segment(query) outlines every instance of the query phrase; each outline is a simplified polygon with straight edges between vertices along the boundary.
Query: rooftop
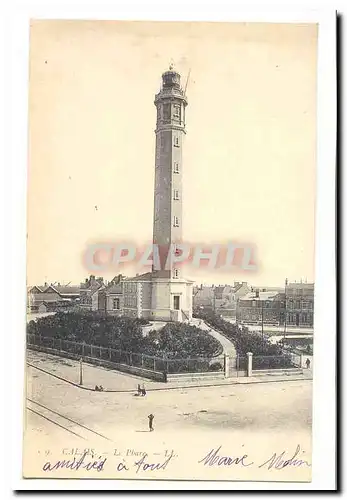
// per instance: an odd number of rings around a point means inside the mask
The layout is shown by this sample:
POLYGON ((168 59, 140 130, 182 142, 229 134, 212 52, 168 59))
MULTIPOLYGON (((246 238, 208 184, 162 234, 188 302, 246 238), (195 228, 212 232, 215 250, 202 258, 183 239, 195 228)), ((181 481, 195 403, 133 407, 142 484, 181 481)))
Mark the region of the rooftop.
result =
POLYGON ((255 291, 253 292, 248 292, 245 296, 241 298, 242 301, 246 300, 253 301, 253 300, 260 301, 273 300, 278 294, 278 292, 274 291, 259 292, 259 296, 256 296, 256 292, 255 291))

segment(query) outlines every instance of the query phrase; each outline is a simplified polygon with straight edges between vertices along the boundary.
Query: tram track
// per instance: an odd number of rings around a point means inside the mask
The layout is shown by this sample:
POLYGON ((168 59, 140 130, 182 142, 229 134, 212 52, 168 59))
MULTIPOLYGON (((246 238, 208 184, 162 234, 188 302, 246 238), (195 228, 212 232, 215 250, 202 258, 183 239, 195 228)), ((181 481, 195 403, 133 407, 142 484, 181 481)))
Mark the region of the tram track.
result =
POLYGON ((27 397, 27 409, 31 412, 62 429, 71 434, 83 440, 89 441, 97 436, 97 437, 108 441, 112 441, 111 439, 96 431, 42 404, 27 397))

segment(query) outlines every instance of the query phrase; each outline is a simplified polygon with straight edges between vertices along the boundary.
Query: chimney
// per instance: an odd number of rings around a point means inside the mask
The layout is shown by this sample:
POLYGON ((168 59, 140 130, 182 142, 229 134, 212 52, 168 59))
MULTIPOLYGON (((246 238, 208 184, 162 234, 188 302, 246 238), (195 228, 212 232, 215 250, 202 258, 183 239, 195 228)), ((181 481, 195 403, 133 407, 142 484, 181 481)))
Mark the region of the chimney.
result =
POLYGON ((90 278, 91 283, 94 283, 95 281, 95 275, 91 275, 90 278))
POLYGON ((46 283, 45 281, 44 286, 47 287, 48 285, 47 281, 46 283))
POLYGON ((86 278, 85 281, 86 285, 88 282, 88 278, 86 278))
POLYGON ((257 289, 256 292, 256 298, 259 298, 259 289, 257 289))
POLYGON ((60 282, 58 282, 57 286, 60 286, 60 282))

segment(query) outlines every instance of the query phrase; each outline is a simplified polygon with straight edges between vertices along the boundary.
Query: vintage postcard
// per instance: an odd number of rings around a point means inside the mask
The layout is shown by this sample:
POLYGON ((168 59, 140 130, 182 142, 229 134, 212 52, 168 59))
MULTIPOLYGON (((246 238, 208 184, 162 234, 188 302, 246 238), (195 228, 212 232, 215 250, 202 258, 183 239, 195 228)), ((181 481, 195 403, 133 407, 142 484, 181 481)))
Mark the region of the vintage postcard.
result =
POLYGON ((71 20, 31 19, 30 28, 26 366, 23 453, 23 478, 78 479, 310 482, 312 478, 312 387, 315 368, 315 242, 317 155, 317 89, 319 28, 316 22, 235 22, 71 20))

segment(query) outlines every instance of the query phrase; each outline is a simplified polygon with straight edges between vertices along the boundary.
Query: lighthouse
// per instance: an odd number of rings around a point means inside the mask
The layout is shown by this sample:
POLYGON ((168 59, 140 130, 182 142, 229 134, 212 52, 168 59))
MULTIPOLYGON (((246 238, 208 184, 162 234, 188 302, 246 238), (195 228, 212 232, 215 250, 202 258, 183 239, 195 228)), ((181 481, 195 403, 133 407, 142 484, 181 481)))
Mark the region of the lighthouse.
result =
POLYGON ((180 321, 191 319, 192 315, 192 282, 183 278, 183 268, 169 263, 168 254, 175 244, 182 242, 183 207, 183 150, 185 134, 187 98, 181 84, 181 78, 179 73, 175 71, 171 65, 168 71, 163 73, 161 88, 154 101, 156 107, 155 152, 154 216, 153 221, 153 243, 159 249, 160 269, 152 269, 152 299, 151 303, 152 313, 152 318, 180 321))
POLYGON ((167 259, 167 254, 171 245, 182 242, 182 198, 183 194, 182 185, 182 173, 183 169, 182 154, 185 132, 185 109, 187 105, 187 100, 180 85, 180 75, 171 68, 162 75, 162 86, 160 91, 155 97, 154 103, 157 110, 157 116, 155 133, 156 137, 155 158, 154 214, 153 229, 153 243, 159 248, 161 269, 156 271, 153 267, 153 276, 165 278, 179 278, 181 269, 172 267, 164 270, 167 259))
POLYGON ((190 321, 192 317, 192 299, 193 281, 188 280, 183 277, 183 268, 176 265, 173 258, 168 258, 171 254, 175 244, 182 243, 183 212, 184 208, 183 197, 183 146, 185 134, 187 98, 181 84, 181 75, 170 66, 168 71, 163 72, 160 91, 155 95, 154 103, 156 107, 155 147, 154 170, 155 168, 154 195, 153 231, 153 245, 159 252, 160 266, 153 256, 153 264, 151 272, 124 280, 124 314, 130 316, 144 317, 150 320, 171 321, 190 321))

